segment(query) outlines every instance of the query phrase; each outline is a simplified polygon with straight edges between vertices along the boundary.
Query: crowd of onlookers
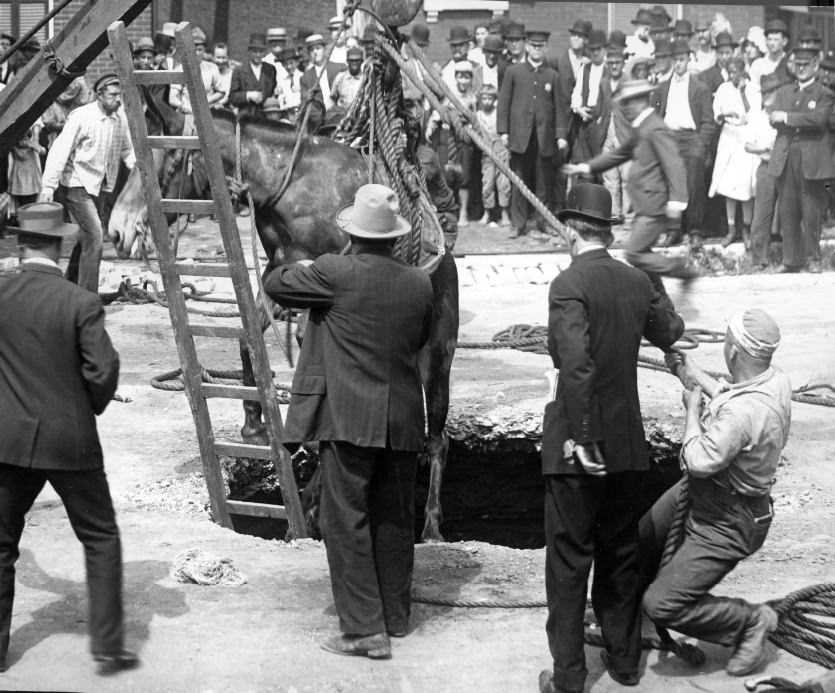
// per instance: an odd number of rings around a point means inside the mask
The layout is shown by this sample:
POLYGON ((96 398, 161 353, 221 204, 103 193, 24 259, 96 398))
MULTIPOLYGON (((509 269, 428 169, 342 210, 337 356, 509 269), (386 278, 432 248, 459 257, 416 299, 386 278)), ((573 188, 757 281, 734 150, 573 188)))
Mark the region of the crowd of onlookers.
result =
MULTIPOLYGON (((450 88, 457 104, 439 92, 442 108, 464 109, 500 161, 506 162, 553 212, 562 208, 572 181, 561 173, 562 164, 584 161, 622 144, 632 128, 617 108, 617 90, 622 82, 645 78, 655 85, 652 104, 675 134, 682 165, 687 170, 688 204, 679 228, 671 229, 663 243, 700 245, 706 236, 720 236, 724 245, 742 239, 756 265, 768 265, 771 239, 780 236, 781 226, 803 224, 801 244, 781 266, 784 271, 819 267, 818 238, 832 200, 829 182, 835 175, 831 144, 835 139, 831 86, 835 85, 835 53, 823 53, 821 38, 810 25, 793 37, 779 18, 736 34, 720 13, 710 22, 673 21, 661 5, 636 11, 633 33, 603 31, 582 18, 569 24, 568 47, 557 55, 547 55, 548 30, 528 28, 509 17, 448 31, 449 60, 432 65, 436 78, 450 88), (799 108, 795 90, 807 90, 812 83, 823 92, 804 101, 802 125, 791 115, 799 108), (769 159, 778 138, 788 138, 779 165, 769 159), (830 109, 823 124, 817 116, 824 107, 830 109), (507 71, 520 63, 530 69, 507 71)), ((331 19, 326 34, 278 27, 250 35, 245 56, 233 61, 226 43, 208 44, 206 34, 196 26, 192 32, 209 105, 296 124, 303 99, 309 95, 308 131, 323 133, 335 128, 357 98, 365 65, 372 59, 378 30, 373 24, 358 32, 338 16, 331 19)), ((458 142, 445 114, 434 111, 419 89, 404 77, 404 98, 423 125, 419 136, 434 150, 459 201, 459 226, 477 217, 486 225, 510 227, 511 237, 526 235, 559 243, 558 235, 529 206, 494 161, 468 142, 458 142)), ((7 216, 39 195, 43 157, 73 109, 92 101, 95 94, 81 76, 63 92, 10 153, 2 183, 7 216)), ((132 43, 135 69, 179 69, 172 22, 154 35, 132 43)), ((628 162, 599 176, 612 194, 615 214, 628 230, 631 217, 627 188, 628 162)), ((193 127, 188 92, 174 85, 163 93, 163 103, 185 115, 186 129, 193 127)), ((403 29, 421 49, 430 46, 430 29, 422 23, 403 29)), ((25 63, 41 46, 32 38, 14 59, 25 63)), ((12 59, 0 65, 0 85, 14 78, 15 64, 12 59)), ((11 45, 13 36, 0 36, 0 53, 11 45)), ((417 73, 429 85, 424 68, 413 60, 417 73)))

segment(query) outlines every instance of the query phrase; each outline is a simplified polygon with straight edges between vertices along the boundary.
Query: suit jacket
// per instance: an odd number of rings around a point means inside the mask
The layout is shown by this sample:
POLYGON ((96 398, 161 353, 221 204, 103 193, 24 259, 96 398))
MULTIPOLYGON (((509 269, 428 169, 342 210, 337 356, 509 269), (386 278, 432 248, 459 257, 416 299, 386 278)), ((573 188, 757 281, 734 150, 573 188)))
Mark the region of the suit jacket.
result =
POLYGON ((587 443, 600 442, 608 473, 647 470, 649 465, 637 387, 637 357, 642 335, 661 348, 670 347, 683 333, 684 325, 668 298, 655 291, 645 273, 612 258, 603 248, 590 250, 575 257, 568 269, 558 275, 551 284, 549 294, 548 349, 559 374, 555 399, 546 405, 543 427, 542 474, 577 474, 583 472, 566 447, 566 442, 587 443))
POLYGON ((8 84, 15 72, 14 68, 9 60, 6 61, 0 64, 0 83, 4 84, 8 84))
POLYGON ((674 135, 657 113, 651 112, 637 128, 632 127, 631 136, 615 150, 606 151, 587 162, 594 174, 632 160, 627 187, 633 209, 637 215, 648 216, 664 215, 667 201, 688 202, 685 168, 674 135))
POLYGON ((115 392, 118 383, 119 359, 104 328, 104 311, 98 296, 66 280, 58 268, 34 263, 25 263, 17 271, 0 276, 0 436, 0 463, 36 469, 65 470, 86 470, 103 468, 103 456, 97 432, 95 416, 103 412, 115 392))
MULTIPOLYGON (((690 74, 688 81, 688 101, 691 113, 696 129, 706 149, 710 146, 716 127, 713 113, 712 96, 707 84, 698 79, 696 75, 690 74)), ((653 102, 656 110, 663 120, 666 116, 671 80, 667 80, 659 85, 653 93, 653 102)))
MULTIPOLYGON (((615 134, 619 143, 624 143, 630 138, 632 127, 617 104, 613 102, 613 94, 610 77, 605 75, 601 83, 599 130, 601 139, 600 145, 602 145, 606 138, 610 124, 611 119, 614 118, 615 126, 615 134)), ((625 81, 622 76, 620 82, 625 81)))
POLYGON ((801 165, 804 178, 810 180, 835 178, 835 167, 832 156, 832 134, 829 129, 829 119, 833 110, 833 93, 815 80, 809 87, 802 89, 796 83, 784 85, 777 90, 774 110, 787 112, 787 123, 776 124, 777 134, 769 163, 769 173, 775 177, 780 176, 783 172, 792 141, 798 141, 801 148, 801 165))
POLYGON ((262 61, 261 66, 260 78, 256 79, 251 67, 251 63, 248 61, 233 68, 229 96, 229 103, 238 108, 241 115, 248 114, 261 114, 262 105, 252 103, 247 98, 246 91, 259 91, 265 99, 273 96, 276 90, 277 80, 275 66, 262 61))
POLYGON ((538 148, 540 156, 547 157, 553 156, 556 150, 555 141, 559 129, 557 107, 558 75, 554 69, 544 64, 536 71, 528 61, 508 66, 504 76, 497 106, 497 133, 502 134, 509 133, 509 148, 511 152, 524 153, 528 146, 532 132, 536 132, 538 148))
MULTIPOLYGON (((303 100, 309 91, 313 90, 314 94, 311 98, 311 109, 308 123, 314 124, 311 130, 316 130, 315 125, 324 123, 326 109, 322 91, 317 78, 320 69, 311 63, 305 70, 300 80, 301 96, 303 100)), ((346 64, 329 62, 325 66, 325 73, 327 77, 328 84, 332 89, 336 76, 347 68, 346 64)))
POLYGON ((721 70, 717 63, 714 65, 696 74, 696 76, 709 88, 711 96, 713 96, 720 85, 726 81, 722 75, 721 70))
POLYGON ((559 54, 553 62, 553 66, 558 73, 558 81, 559 85, 558 102, 560 128, 557 133, 557 138, 568 139, 573 116, 571 109, 571 97, 576 83, 576 79, 570 59, 568 49, 559 54))
POLYGON ((432 317, 432 287, 428 275, 422 270, 401 264, 390 257, 389 252, 366 248, 354 255, 321 255, 311 266, 289 265, 275 269, 265 280, 265 292, 281 305, 311 309, 293 382, 285 429, 285 444, 313 441, 342 441, 361 446, 420 452, 424 446, 424 412, 422 388, 417 354, 428 338, 432 317))

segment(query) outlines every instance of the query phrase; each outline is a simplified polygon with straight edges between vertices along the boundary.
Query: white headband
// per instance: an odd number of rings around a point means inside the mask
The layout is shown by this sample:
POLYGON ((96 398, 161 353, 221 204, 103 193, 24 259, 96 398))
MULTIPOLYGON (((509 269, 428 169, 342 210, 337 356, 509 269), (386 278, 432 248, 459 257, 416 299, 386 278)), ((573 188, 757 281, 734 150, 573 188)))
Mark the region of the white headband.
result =
POLYGON ((780 343, 780 338, 774 343, 763 342, 755 337, 745 328, 744 319, 745 312, 740 312, 728 319, 728 326, 735 339, 744 350, 752 356, 759 358, 769 358, 776 350, 780 343))

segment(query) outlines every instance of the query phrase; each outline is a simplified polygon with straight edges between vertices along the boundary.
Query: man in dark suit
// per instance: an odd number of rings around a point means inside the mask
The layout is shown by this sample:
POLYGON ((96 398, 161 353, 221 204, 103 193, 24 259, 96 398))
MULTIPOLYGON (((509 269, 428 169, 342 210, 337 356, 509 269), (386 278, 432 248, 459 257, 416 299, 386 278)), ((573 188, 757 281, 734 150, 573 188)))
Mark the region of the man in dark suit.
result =
POLYGON ((504 48, 504 43, 499 36, 492 35, 488 35, 485 39, 482 49, 484 58, 484 63, 482 66, 482 77, 484 85, 491 85, 500 90, 508 63, 507 59, 502 55, 504 48))
POLYGON ((714 65, 698 73, 698 77, 709 87, 712 98, 720 85, 729 80, 728 66, 731 58, 738 44, 733 39, 730 33, 726 32, 719 32, 715 38, 714 44, 716 55, 716 61, 714 65))
POLYGON ((542 469, 545 480, 546 591, 549 613, 546 628, 555 668, 540 673, 539 686, 544 693, 582 693, 587 673, 584 651, 584 618, 587 584, 592 561, 595 566, 591 600, 607 646, 601 655, 612 678, 622 685, 637 685, 640 654, 640 604, 638 506, 642 473, 650 468, 637 390, 637 356, 642 336, 666 351, 682 334, 684 325, 666 296, 656 292, 645 274, 612 258, 605 248, 611 241, 611 197, 603 186, 580 182, 569 190, 567 208, 559 213, 559 220, 566 224, 572 264, 551 283, 549 294, 548 348, 559 375, 554 399, 546 405, 543 426, 542 469))
MULTIPOLYGON (((554 206, 555 172, 553 160, 556 151, 558 74, 544 62, 549 31, 528 31, 526 45, 527 61, 507 67, 499 98, 497 109, 497 131, 510 153, 510 166, 551 210, 554 206)), ((511 239, 525 234, 530 205, 514 186, 511 196, 511 239)), ((538 219, 539 231, 544 231, 544 220, 538 219)))
POLYGON ((110 673, 139 664, 137 656, 123 647, 122 580, 121 545, 94 417, 104 411, 118 386, 119 360, 104 327, 104 311, 97 295, 64 279, 58 265, 62 239, 77 232, 76 224, 63 224, 63 206, 50 201, 22 206, 18 212, 18 243, 23 261, 18 269, 0 278, 0 422, 0 560, 0 670, 6 670, 15 585, 15 564, 26 515, 47 481, 61 498, 74 532, 84 546, 89 594, 89 621, 93 657, 99 664, 99 673, 110 673))
POLYGON ((821 212, 824 208, 825 180, 835 177, 835 165, 833 161, 831 135, 828 125, 833 109, 833 93, 816 80, 819 57, 818 51, 796 49, 794 58, 796 82, 779 87, 769 119, 778 132, 771 155, 768 172, 777 178, 780 192, 779 215, 783 238, 783 260, 778 272, 798 272, 807 266, 811 271, 820 272, 820 254, 821 212))
POLYGON ((336 223, 351 237, 352 251, 345 255, 325 254, 306 266, 288 265, 274 270, 265 281, 265 292, 283 306, 312 309, 293 383, 285 430, 285 445, 318 440, 323 482, 320 519, 330 569, 333 594, 342 633, 323 642, 323 649, 339 654, 387 658, 391 656, 389 636, 401 637, 407 635, 414 547, 414 484, 418 455, 424 446, 424 408, 417 353, 428 338, 432 317, 432 287, 426 272, 394 261, 390 253, 395 240, 410 231, 410 225, 396 213, 398 200, 391 189, 372 183, 358 189, 355 203, 340 211, 336 223))
POLYGON ((264 101, 275 94, 277 81, 275 66, 262 61, 267 49, 265 34, 253 33, 250 38, 248 50, 249 54, 249 61, 234 68, 232 76, 229 97, 230 103, 239 109, 239 115, 261 115, 264 101))
MULTIPOLYGON (((0 84, 7 85, 14 74, 14 68, 10 57, 10 59, 0 63, 0 84)), ((0 54, 5 53, 16 41, 15 37, 8 33, 4 32, 0 34, 0 54)))
POLYGON ((603 171, 631 160, 628 185, 630 200, 636 216, 626 248, 625 257, 627 261, 646 272, 657 289, 663 291, 660 274, 691 280, 698 275, 696 268, 688 266, 685 259, 662 256, 652 252, 652 246, 666 229, 670 219, 678 224, 682 212, 687 206, 687 189, 684 168, 673 134, 649 103, 653 85, 646 80, 634 80, 622 84, 613 100, 620 105, 627 120, 631 122, 630 137, 616 149, 602 154, 585 163, 564 165, 563 170, 567 175, 586 174, 603 171))
POLYGON ((335 104, 330 97, 332 88, 337 75, 348 67, 344 64, 329 61, 325 64, 325 47, 324 38, 319 34, 312 34, 304 41, 310 59, 310 63, 304 72, 300 81, 303 103, 307 94, 313 91, 308 122, 308 132, 315 134, 326 121, 328 112, 335 104))
MULTIPOLYGON (((630 138, 631 128, 622 111, 613 101, 614 96, 625 79, 623 74, 625 62, 626 40, 624 33, 616 30, 611 32, 607 46, 606 64, 608 74, 602 79, 600 118, 599 128, 603 138, 602 151, 613 151, 630 138)), ((623 220, 624 229, 630 228, 634 214, 631 210, 627 188, 629 161, 601 173, 602 183, 611 194, 613 216, 623 220)))
POLYGON ((672 44, 673 73, 670 79, 659 83, 653 95, 655 108, 666 124, 673 132, 686 170, 688 205, 683 215, 680 232, 671 234, 671 241, 677 240, 684 233, 701 238, 706 197, 705 182, 706 154, 710 149, 716 128, 713 116, 712 99, 708 87, 689 71, 691 50, 688 41, 679 39, 672 44))

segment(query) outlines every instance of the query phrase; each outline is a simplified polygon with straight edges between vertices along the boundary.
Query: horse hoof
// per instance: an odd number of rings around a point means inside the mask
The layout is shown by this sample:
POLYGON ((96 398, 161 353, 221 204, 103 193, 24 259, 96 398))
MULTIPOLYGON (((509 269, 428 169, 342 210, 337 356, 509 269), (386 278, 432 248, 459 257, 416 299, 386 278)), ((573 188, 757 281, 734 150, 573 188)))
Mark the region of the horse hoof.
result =
POLYGON ((241 437, 244 442, 248 444, 265 446, 269 445, 269 439, 265 427, 249 427, 245 426, 241 428, 241 437))
POLYGON ((426 525, 421 536, 421 542, 426 544, 443 543, 446 541, 440 532, 438 526, 426 525))

